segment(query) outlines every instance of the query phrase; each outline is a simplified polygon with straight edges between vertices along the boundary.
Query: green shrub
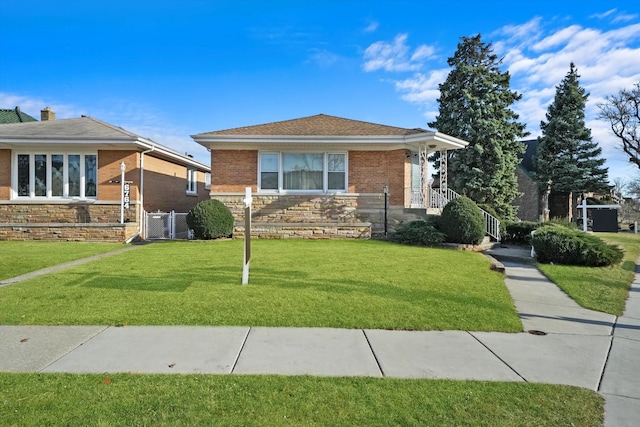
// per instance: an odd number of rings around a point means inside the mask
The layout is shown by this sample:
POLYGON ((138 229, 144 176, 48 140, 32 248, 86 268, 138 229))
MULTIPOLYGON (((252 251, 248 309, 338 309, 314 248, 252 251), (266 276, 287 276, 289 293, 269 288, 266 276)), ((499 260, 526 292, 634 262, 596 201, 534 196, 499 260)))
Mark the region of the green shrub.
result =
POLYGON ((473 244, 479 244, 482 240, 484 236, 484 217, 479 207, 470 199, 464 196, 462 196, 448 203, 443 210, 439 223, 440 229, 445 235, 447 241, 452 243, 473 244))
POLYGON ((440 244, 444 241, 444 234, 434 226, 434 221, 426 220, 416 220, 400 225, 392 236, 392 240, 400 243, 412 245, 425 246, 436 246, 440 244))
POLYGON ((214 239, 231 236, 233 231, 234 219, 230 210, 219 200, 211 199, 200 202, 189 211, 187 215, 187 224, 194 232, 196 239, 214 239))
POLYGON ((539 222, 525 221, 514 222, 508 221, 505 225, 506 230, 504 235, 504 241, 509 243, 520 244, 531 244, 531 232, 535 230, 541 226, 539 222))
POLYGON ((596 236, 574 229, 565 228, 555 225, 547 225, 539 228, 533 236, 532 242, 538 261, 542 263, 553 263, 571 265, 594 266, 606 266, 620 263, 623 257, 623 250, 617 246, 608 244, 596 236))

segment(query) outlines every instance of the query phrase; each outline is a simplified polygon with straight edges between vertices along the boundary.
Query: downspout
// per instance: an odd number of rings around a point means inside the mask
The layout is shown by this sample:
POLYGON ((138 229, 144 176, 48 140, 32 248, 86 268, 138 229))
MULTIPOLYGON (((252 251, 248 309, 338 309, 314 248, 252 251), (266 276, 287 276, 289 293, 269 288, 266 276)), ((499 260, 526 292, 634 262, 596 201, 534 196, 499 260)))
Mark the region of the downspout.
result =
POLYGON ((156 147, 152 145, 150 149, 145 151, 141 152, 140 161, 140 197, 139 220, 139 229, 137 235, 138 236, 142 235, 143 229, 143 222, 144 208, 143 210, 144 205, 143 201, 144 197, 144 155, 153 151, 156 147))

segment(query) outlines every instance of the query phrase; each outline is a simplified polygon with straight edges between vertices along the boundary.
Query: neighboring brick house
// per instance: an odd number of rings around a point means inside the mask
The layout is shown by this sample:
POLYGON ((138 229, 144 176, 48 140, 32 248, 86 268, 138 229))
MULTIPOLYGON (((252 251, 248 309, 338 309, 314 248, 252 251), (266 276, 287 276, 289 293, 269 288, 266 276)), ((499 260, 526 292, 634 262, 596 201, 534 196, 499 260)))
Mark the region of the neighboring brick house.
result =
MULTIPOLYGON (((516 174, 518 185, 518 191, 522 194, 514 200, 513 204, 518 208, 517 217, 522 220, 531 221, 539 221, 546 215, 542 211, 543 207, 542 198, 544 195, 540 188, 539 184, 534 177, 534 160, 537 148, 537 139, 522 141, 526 149, 521 157, 521 161, 516 170, 516 174)), ((569 193, 551 192, 549 195, 549 211, 546 220, 554 218, 568 218, 572 213, 571 198, 569 193)))
POLYGON ((407 129, 319 114, 303 118, 192 135, 192 139, 211 150, 212 173, 210 197, 220 200, 230 207, 236 219, 236 231, 243 229, 245 187, 251 187, 253 194, 252 233, 262 237, 301 237, 305 238, 354 237, 370 237, 372 233, 383 233, 386 227, 423 215, 426 210, 412 209, 412 195, 428 192, 427 156, 432 152, 466 147, 465 141, 440 133, 417 128, 407 129))
POLYGON ((209 178, 210 168, 201 162, 123 129, 90 117, 58 120, 49 108, 41 111, 42 121, 37 121, 0 125, 0 240, 29 240, 34 239, 127 241, 143 232, 143 212, 170 211, 186 212, 198 202, 210 198, 204 182, 209 178), (120 207, 123 199, 122 164, 125 170, 125 182, 129 184, 130 203, 127 210, 120 207))

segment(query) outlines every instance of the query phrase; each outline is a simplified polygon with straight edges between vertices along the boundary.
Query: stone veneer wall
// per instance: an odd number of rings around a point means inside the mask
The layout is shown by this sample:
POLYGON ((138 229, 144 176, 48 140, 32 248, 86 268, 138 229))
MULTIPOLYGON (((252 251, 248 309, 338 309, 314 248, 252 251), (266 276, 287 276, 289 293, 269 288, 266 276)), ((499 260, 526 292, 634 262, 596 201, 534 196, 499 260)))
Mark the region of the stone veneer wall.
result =
POLYGON ((58 241, 85 241, 108 242, 124 242, 135 235, 138 231, 138 227, 137 223, 118 224, 82 224, 78 223, 60 224, 55 224, 0 224, 0 240, 35 240, 58 241))
POLYGON ((120 224, 120 204, 97 202, 91 203, 63 203, 59 204, 49 203, 0 203, 0 240, 51 240, 124 241, 135 235, 138 230, 137 217, 137 208, 125 211, 125 224, 120 224))
MULTIPOLYGON (((316 195, 290 194, 253 195, 252 216, 252 235, 268 238, 329 238, 333 237, 352 238, 369 238, 374 233, 384 229, 384 194, 320 194, 316 195)), ((244 194, 212 194, 212 198, 222 201, 231 211, 236 221, 235 231, 240 234, 244 229, 244 194)))

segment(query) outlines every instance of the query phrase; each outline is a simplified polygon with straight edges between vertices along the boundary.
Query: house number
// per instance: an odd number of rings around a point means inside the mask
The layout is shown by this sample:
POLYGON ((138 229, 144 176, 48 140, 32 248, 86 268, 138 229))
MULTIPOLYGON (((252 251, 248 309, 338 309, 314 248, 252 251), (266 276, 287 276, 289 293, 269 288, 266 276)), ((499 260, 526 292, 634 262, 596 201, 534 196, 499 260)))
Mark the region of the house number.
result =
POLYGON ((123 203, 124 209, 130 210, 130 184, 128 183, 124 183, 123 190, 123 203))

